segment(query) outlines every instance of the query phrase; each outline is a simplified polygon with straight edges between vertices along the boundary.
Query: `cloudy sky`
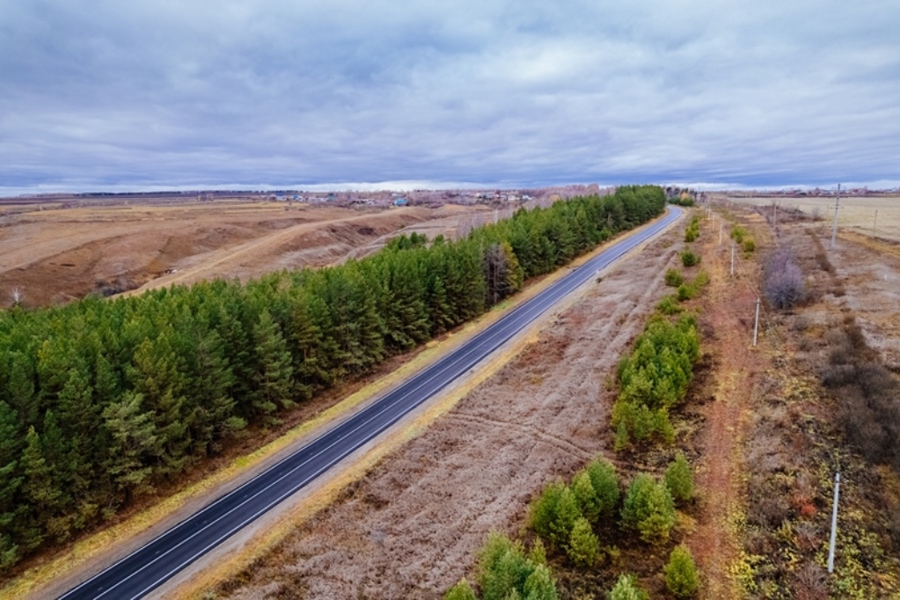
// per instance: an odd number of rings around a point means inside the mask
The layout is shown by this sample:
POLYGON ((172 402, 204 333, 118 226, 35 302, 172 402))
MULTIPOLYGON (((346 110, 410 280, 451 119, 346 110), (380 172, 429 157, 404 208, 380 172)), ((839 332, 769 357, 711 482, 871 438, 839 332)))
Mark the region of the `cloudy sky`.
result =
POLYGON ((685 182, 753 186, 866 184, 900 186, 900 4, 895 0, 616 1, 606 0, 459 0, 438 2, 421 0, 0 0, 0 192, 21 192, 284 186, 362 182, 400 182, 526 186, 566 183, 685 182))

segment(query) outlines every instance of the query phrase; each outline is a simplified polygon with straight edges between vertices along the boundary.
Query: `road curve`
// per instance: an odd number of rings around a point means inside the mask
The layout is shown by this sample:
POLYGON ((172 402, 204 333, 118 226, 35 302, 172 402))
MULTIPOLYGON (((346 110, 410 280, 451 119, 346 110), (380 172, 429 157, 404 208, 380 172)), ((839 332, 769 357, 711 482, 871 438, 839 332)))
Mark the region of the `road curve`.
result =
POLYGON ((408 413, 465 373, 563 298, 627 252, 664 230, 682 214, 682 209, 671 207, 664 218, 640 229, 602 252, 526 302, 511 310, 491 326, 474 336, 470 341, 421 371, 368 407, 330 430, 251 480, 221 497, 131 554, 61 596, 60 600, 134 599, 143 597, 233 534, 300 489, 341 460, 389 428, 408 413))

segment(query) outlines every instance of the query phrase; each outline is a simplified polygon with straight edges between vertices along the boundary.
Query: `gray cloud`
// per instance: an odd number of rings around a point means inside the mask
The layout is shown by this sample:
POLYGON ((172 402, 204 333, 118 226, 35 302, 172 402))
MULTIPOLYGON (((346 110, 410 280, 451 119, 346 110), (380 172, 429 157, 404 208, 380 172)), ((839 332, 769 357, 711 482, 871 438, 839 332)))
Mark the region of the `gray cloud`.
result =
POLYGON ((109 186, 299 185, 342 181, 431 180, 539 184, 571 181, 703 181, 752 185, 899 180, 900 132, 900 7, 891 2, 765 1, 739 6, 724 2, 553 3, 462 0, 456 3, 333 1, 276 2, 0 1, 0 189, 49 188, 99 189, 109 186))

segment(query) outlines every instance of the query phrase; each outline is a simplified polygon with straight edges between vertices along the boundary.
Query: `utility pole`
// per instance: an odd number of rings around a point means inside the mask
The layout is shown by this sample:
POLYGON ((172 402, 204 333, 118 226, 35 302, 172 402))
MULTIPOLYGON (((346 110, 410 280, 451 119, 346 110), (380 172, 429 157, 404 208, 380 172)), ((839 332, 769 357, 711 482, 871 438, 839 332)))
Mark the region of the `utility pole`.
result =
POLYGON ((839 491, 840 485, 840 473, 837 471, 835 478, 833 509, 831 529, 828 563, 828 572, 829 574, 833 573, 834 567, 834 561, 836 538, 836 532, 838 508, 839 491))
POLYGON ((835 205, 834 214, 833 229, 831 243, 831 249, 835 248, 836 237, 837 227, 837 219, 839 206, 840 194, 840 190, 841 184, 838 184, 837 189, 837 195, 835 205))
POLYGON ((873 223, 873 235, 874 237, 876 233, 877 223, 877 219, 878 213, 877 208, 875 211, 873 223))
POLYGON ((756 302, 756 307, 754 327, 753 342, 753 346, 756 347, 758 338, 758 327, 760 307, 760 298, 758 298, 756 302))
POLYGON ((731 249, 731 268, 730 273, 733 277, 734 273, 734 262, 735 246, 734 242, 732 242, 731 249))

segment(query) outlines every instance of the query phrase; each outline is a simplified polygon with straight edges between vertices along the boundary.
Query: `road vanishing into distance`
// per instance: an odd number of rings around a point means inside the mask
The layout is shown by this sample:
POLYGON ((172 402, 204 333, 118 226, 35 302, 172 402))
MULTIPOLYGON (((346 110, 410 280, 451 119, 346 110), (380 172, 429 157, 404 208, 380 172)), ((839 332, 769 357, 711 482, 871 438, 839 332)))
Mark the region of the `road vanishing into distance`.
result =
POLYGON ((418 373, 363 410, 328 431, 246 483, 226 494, 118 562, 61 596, 62 600, 102 599, 113 600, 134 599, 143 597, 241 529, 302 488, 347 456, 388 429, 404 416, 463 375, 569 294, 626 253, 661 232, 681 216, 682 209, 670 207, 665 217, 615 243, 585 264, 573 269, 557 282, 512 310, 463 345, 418 373))

